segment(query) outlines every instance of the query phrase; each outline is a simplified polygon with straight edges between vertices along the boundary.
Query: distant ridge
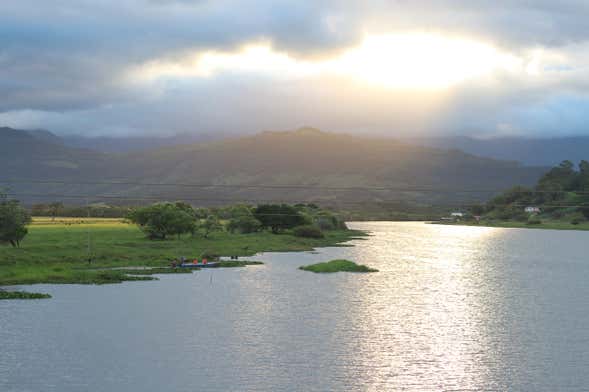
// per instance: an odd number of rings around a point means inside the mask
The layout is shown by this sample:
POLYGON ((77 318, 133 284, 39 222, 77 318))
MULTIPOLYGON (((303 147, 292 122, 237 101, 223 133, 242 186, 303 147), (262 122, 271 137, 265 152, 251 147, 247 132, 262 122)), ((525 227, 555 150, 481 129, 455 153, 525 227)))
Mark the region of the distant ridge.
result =
MULTIPOLYGON (((517 161, 530 166, 552 166, 566 159, 577 162, 583 159, 589 160, 589 136, 578 136, 550 138, 498 137, 483 139, 461 136, 442 137, 402 138, 397 140, 405 144, 449 150, 459 150, 473 155, 501 160, 517 161)), ((224 140, 229 138, 236 139, 240 138, 228 133, 224 134, 180 134, 173 136, 127 136, 123 137, 111 136, 90 137, 79 135, 58 136, 48 130, 27 130, 22 131, 39 140, 76 148, 90 149, 105 153, 132 153, 198 143, 205 143, 224 140)), ((323 131, 311 126, 303 126, 292 131, 299 135, 328 134, 337 134, 323 131)), ((285 131, 264 131, 257 135, 266 134, 270 135, 280 133, 285 131)), ((373 139, 392 140, 392 138, 371 136, 373 139)), ((5 131, 13 128, 3 127, 5 131)))
POLYGON ((570 160, 576 162, 583 160, 589 160, 589 136, 579 136, 552 138, 544 138, 500 137, 485 139, 458 136, 456 137, 422 138, 411 138, 405 139, 408 143, 430 147, 461 150, 475 155, 505 160, 516 160, 530 166, 553 166, 564 160, 570 160))
POLYGON ((227 200, 262 201, 310 201, 322 203, 368 203, 397 200, 419 203, 443 203, 482 200, 515 184, 532 185, 547 168, 525 167, 517 163, 478 157, 458 151, 416 146, 389 139, 368 138, 326 132, 306 127, 294 131, 265 132, 251 136, 215 141, 164 147, 152 150, 113 155, 56 144, 32 136, 25 131, 12 130, 0 133, 0 164, 4 168, 3 177, 10 179, 62 179, 68 184, 18 184, 10 186, 16 191, 42 199, 87 195, 93 201, 104 201, 99 195, 118 195, 121 202, 133 203, 127 197, 179 200, 193 200, 195 204, 227 204, 227 200), (164 183, 172 185, 162 187, 140 186, 136 183, 164 183), (210 184, 210 187, 191 188, 180 184, 210 184), (297 185, 297 189, 282 189, 283 185, 297 185), (225 188, 214 185, 232 186, 225 188))

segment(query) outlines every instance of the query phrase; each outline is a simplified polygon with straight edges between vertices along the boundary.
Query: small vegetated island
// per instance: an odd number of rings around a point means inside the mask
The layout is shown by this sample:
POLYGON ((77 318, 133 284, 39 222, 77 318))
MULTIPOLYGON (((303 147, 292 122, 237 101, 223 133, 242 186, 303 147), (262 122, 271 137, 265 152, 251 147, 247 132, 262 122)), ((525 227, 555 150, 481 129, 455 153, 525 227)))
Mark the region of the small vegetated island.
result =
POLYGON ((364 265, 359 265, 352 261, 340 259, 341 260, 335 260, 309 265, 299 267, 299 269, 316 273, 324 273, 347 272, 356 272, 363 273, 374 272, 378 272, 378 270, 364 265))
POLYGON ((32 293, 21 291, 8 291, 0 290, 0 300, 7 299, 42 299, 51 298, 51 295, 42 293, 32 293))
MULTIPOLYGON (((57 202, 26 209, 17 201, 0 194, 0 287, 42 283, 57 284, 104 284, 157 279, 154 274, 177 273, 188 273, 199 270, 198 265, 192 269, 173 268, 178 262, 213 261, 216 268, 243 267, 262 263, 243 259, 259 252, 278 251, 304 251, 323 246, 333 246, 365 234, 357 231, 349 230, 338 216, 313 204, 296 204, 235 205, 212 208, 197 208, 182 202, 165 202, 134 208, 115 206, 109 214, 104 204, 82 208, 78 206, 69 207, 57 202), (33 216, 40 211, 43 216, 33 216)), ((48 298, 46 294, 0 291, 0 299, 33 298, 48 298)))
POLYGON ((569 161, 564 161, 544 174, 535 186, 530 188, 521 186, 514 187, 493 198, 484 204, 472 206, 466 210, 452 212, 451 216, 444 219, 441 223, 491 226, 504 227, 526 227, 535 228, 589 230, 589 162, 583 160, 577 166, 569 161))

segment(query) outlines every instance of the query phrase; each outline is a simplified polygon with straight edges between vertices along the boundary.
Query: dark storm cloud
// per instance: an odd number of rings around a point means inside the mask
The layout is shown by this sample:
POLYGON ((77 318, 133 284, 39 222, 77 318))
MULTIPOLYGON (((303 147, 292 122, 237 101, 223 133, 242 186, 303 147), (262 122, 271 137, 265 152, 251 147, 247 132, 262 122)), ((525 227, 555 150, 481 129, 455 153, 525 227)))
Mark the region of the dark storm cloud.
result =
POLYGON ((36 109, 60 109, 64 110, 95 106, 117 100, 127 94, 116 91, 123 87, 118 79, 126 68, 152 59, 180 55, 185 51, 209 48, 220 49, 230 48, 248 41, 264 39, 274 41, 277 46, 302 53, 318 52, 350 41, 347 33, 329 32, 322 18, 328 14, 329 2, 265 1, 167 1, 161 0, 139 1, 91 1, 77 0, 44 2, 25 0, 17 2, 4 2, 0 4, 0 84, 5 88, 0 103, 0 111, 31 108, 36 109))

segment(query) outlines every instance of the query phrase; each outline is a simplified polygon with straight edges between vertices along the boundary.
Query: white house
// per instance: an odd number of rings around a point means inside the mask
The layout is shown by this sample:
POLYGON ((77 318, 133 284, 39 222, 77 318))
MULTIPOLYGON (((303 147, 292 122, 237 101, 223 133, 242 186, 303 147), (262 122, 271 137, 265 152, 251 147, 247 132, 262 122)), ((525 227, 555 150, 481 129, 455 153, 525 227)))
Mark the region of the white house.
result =
POLYGON ((451 217, 456 218, 460 218, 464 217, 464 213, 460 212, 452 212, 451 215, 451 217))
POLYGON ((535 206, 528 206, 526 207, 525 208, 525 212, 528 213, 532 214, 539 213, 541 212, 540 208, 535 206))

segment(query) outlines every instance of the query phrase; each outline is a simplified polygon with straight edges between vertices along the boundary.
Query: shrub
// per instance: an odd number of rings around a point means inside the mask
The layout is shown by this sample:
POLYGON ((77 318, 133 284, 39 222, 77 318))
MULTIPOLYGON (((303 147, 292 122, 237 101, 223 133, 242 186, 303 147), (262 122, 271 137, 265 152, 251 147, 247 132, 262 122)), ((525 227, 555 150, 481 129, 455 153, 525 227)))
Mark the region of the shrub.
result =
POLYGON ((532 217, 528 219, 527 224, 530 225, 538 225, 542 224, 542 222, 539 218, 533 217, 532 217))
POLYGON ((572 225, 579 225, 580 223, 580 219, 576 218, 574 218, 571 222, 572 225))
POLYGON ((297 227, 293 230, 293 234, 298 237, 311 238, 324 238, 324 234, 323 233, 318 227, 310 225, 304 225, 306 226, 301 226, 297 227))
POLYGON ((343 230, 347 229, 344 221, 332 214, 328 212, 321 212, 314 217, 314 224, 322 230, 326 231, 333 230, 343 230))

